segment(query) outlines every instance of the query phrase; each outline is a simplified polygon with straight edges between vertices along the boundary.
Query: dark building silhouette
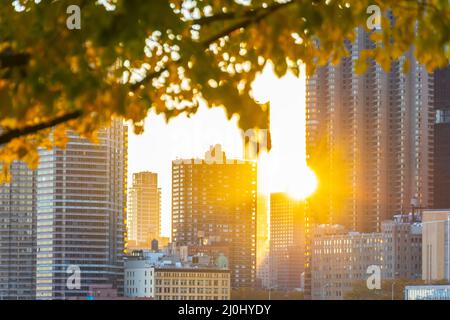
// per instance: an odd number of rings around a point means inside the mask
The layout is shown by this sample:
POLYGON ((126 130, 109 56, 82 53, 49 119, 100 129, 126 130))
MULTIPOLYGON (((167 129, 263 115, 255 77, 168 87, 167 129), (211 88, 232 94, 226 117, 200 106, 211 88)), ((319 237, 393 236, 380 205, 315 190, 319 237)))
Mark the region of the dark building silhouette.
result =
POLYGON ((272 193, 270 197, 270 238, 269 245, 270 249, 269 256, 269 279, 270 287, 279 290, 292 290, 302 288, 302 274, 305 270, 305 238, 306 240, 305 227, 306 222, 305 215, 305 202, 294 200, 284 193, 272 193))
POLYGON ((435 165, 434 184, 434 207, 442 209, 445 208, 450 208, 450 65, 446 68, 435 71, 434 78, 434 85, 435 89, 434 94, 434 103, 436 111, 435 138, 435 157, 434 161, 435 165))

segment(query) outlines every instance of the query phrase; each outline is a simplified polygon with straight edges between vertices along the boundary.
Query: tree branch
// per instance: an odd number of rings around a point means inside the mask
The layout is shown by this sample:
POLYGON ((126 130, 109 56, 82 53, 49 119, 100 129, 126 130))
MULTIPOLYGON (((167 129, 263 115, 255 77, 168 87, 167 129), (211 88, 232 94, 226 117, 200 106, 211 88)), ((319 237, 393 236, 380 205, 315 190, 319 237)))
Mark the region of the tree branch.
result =
MULTIPOLYGON (((294 0, 289 2, 281 3, 276 3, 264 9, 264 10, 261 14, 251 15, 246 19, 242 21, 236 23, 223 30, 217 34, 201 42, 201 45, 207 48, 208 46, 221 38, 226 36, 239 29, 247 27, 253 23, 257 23, 268 16, 274 13, 285 6, 290 5, 294 3, 294 0)), ((252 12, 258 12, 254 11, 249 11, 252 12)))
POLYGON ((9 51, 9 50, 5 50, 7 51, 0 52, 0 69, 5 68, 19 67, 27 65, 30 57, 28 54, 24 53, 15 53, 9 51))
POLYGON ((210 16, 206 16, 196 19, 189 20, 194 25, 201 25, 201 26, 216 22, 222 22, 228 20, 235 20, 245 18, 250 18, 255 17, 261 12, 270 12, 276 10, 280 7, 291 4, 295 2, 295 0, 282 3, 277 2, 270 5, 266 7, 253 8, 240 12, 222 12, 214 14, 210 16))
MULTIPOLYGON (((222 38, 230 34, 234 31, 244 28, 254 23, 257 23, 268 16, 274 13, 280 9, 293 4, 297 1, 293 0, 288 2, 280 3, 275 3, 265 8, 261 8, 256 10, 250 10, 244 13, 244 17, 248 17, 244 20, 234 24, 229 27, 205 40, 201 41, 200 44, 203 48, 207 49, 209 45, 222 38), (262 11, 261 15, 257 13, 262 11)), ((162 67, 158 72, 153 72, 148 74, 141 80, 131 85, 131 90, 136 91, 140 86, 158 76, 167 69, 162 67)), ((218 14, 217 16, 213 16, 204 18, 203 23, 211 22, 217 19, 217 21, 221 19, 234 19, 241 18, 241 15, 237 15, 233 13, 225 13, 223 14, 218 14)), ((199 23, 197 22, 201 22, 201 18, 197 20, 193 20, 195 25, 199 23)))
POLYGON ((210 16, 206 16, 196 19, 191 20, 189 21, 194 25, 199 25, 203 26, 211 23, 218 22, 222 22, 228 20, 234 20, 254 16, 261 10, 265 8, 256 8, 258 9, 253 9, 239 13, 234 12, 218 13, 210 16))
POLYGON ((9 130, 0 135, 0 145, 8 143, 12 140, 23 136, 36 133, 39 131, 50 128, 55 126, 80 117, 83 113, 80 109, 75 111, 71 112, 55 118, 48 121, 44 122, 34 125, 27 126, 22 128, 9 130))

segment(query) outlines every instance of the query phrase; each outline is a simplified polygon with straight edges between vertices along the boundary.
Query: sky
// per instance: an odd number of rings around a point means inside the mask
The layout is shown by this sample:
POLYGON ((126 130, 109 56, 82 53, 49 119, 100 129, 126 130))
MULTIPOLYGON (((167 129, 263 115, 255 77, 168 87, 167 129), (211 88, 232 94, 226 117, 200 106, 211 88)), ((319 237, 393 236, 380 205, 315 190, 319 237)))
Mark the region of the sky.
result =
MULTIPOLYGON (((209 108, 203 103, 197 113, 190 118, 182 115, 166 123, 163 116, 150 112, 146 119, 144 134, 138 135, 132 133, 130 125, 128 160, 129 158, 129 186, 134 172, 149 171, 158 173, 158 182, 162 195, 162 236, 170 236, 171 218, 171 162, 177 158, 191 158, 202 157, 211 145, 220 144, 229 158, 243 158, 243 146, 240 130, 237 126, 237 116, 227 119, 223 108, 209 108)), ((253 84, 254 95, 257 101, 263 102, 270 101, 272 148, 269 154, 262 154, 258 166, 258 189, 263 193, 276 192, 286 192, 297 198, 303 198, 313 191, 316 183, 315 177, 307 167, 305 157, 305 77, 296 78, 291 73, 280 79, 276 78, 269 65, 253 84)))

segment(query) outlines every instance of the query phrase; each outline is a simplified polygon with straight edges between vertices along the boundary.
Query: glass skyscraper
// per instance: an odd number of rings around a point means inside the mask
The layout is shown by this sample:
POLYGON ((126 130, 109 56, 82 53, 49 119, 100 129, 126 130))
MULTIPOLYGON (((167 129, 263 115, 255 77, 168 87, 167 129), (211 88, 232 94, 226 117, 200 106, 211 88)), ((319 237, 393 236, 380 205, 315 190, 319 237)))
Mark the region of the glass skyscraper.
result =
POLYGON ((27 165, 21 162, 13 162, 10 167, 11 179, 10 183, 0 184, 0 300, 13 300, 34 299, 35 295, 35 275, 36 253, 36 212, 35 208, 36 196, 35 190, 36 184, 36 176, 34 171, 28 169, 27 165))
POLYGON ((94 144, 71 133, 70 140, 64 150, 56 149, 49 151, 42 151, 37 176, 37 226, 36 230, 37 240, 36 299, 66 299, 86 297, 91 286, 112 285, 123 293, 123 267, 124 245, 126 238, 125 220, 126 216, 127 148, 127 129, 120 121, 115 121, 110 129, 99 131, 98 138, 100 144, 94 144))

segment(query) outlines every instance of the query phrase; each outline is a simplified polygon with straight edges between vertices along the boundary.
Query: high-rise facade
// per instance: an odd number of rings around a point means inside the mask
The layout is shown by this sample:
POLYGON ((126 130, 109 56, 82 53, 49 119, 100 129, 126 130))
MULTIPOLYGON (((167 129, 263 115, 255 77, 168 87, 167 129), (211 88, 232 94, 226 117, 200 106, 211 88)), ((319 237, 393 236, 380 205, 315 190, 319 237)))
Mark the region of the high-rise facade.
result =
POLYGON ((150 248, 152 240, 160 238, 161 228, 161 214, 160 191, 158 187, 158 174, 150 172, 141 172, 133 174, 133 181, 128 196, 127 222, 129 246, 132 242, 139 247, 150 248))
POLYGON ((37 197, 36 201, 37 213, 37 240, 36 295, 37 299, 71 299, 88 295, 90 287, 100 285, 111 285, 123 293, 123 267, 124 245, 126 237, 125 223, 126 217, 127 137, 127 128, 119 121, 114 121, 111 127, 98 133, 99 144, 94 144, 71 133, 65 149, 42 150, 40 154, 40 161, 37 173, 37 197))
POLYGON ((5 184, 0 184, 0 300, 29 300, 35 298, 35 276, 36 254, 36 209, 35 205, 36 199, 36 176, 34 171, 28 169, 26 164, 19 162, 13 162, 10 167, 11 181, 5 184))
POLYGON ((450 162, 450 65, 449 67, 434 71, 434 101, 436 112, 435 137, 435 146, 434 161, 435 165, 434 188, 434 207, 442 209, 446 208, 450 208, 450 170, 449 166, 450 162))
POLYGON ((302 286, 302 279, 305 268, 305 243, 306 239, 305 228, 306 221, 305 212, 305 202, 294 200, 284 193, 272 193, 270 197, 270 226, 269 279, 270 287, 279 290, 289 290, 300 289, 302 286))
POLYGON ((261 287, 268 287, 269 271, 269 237, 268 214, 268 198, 265 194, 259 193, 257 197, 257 230, 256 259, 257 271, 256 269, 257 277, 257 285, 261 287))
POLYGON ((319 189, 315 198, 311 204, 316 210, 321 223, 341 224, 355 231, 366 232, 380 231, 382 220, 390 219, 395 213, 406 212, 411 208, 411 199, 417 198, 421 208, 432 205, 433 147, 433 127, 434 121, 433 96, 433 77, 414 59, 411 52, 392 63, 390 71, 386 72, 377 64, 371 60, 364 75, 358 76, 355 71, 356 62, 362 50, 376 46, 361 27, 357 32, 357 40, 352 44, 348 44, 350 55, 337 65, 329 64, 318 69, 315 74, 307 79, 306 113, 307 121, 307 163, 317 174, 319 181, 319 189), (406 58, 410 59, 410 71, 404 74, 402 67, 406 58))
POLYGON ((227 247, 232 287, 254 287, 256 278, 256 247, 257 191, 257 167, 255 162, 227 159, 220 146, 216 146, 206 153, 205 159, 196 159, 174 160, 172 166, 172 241, 181 246, 204 246, 227 247))

